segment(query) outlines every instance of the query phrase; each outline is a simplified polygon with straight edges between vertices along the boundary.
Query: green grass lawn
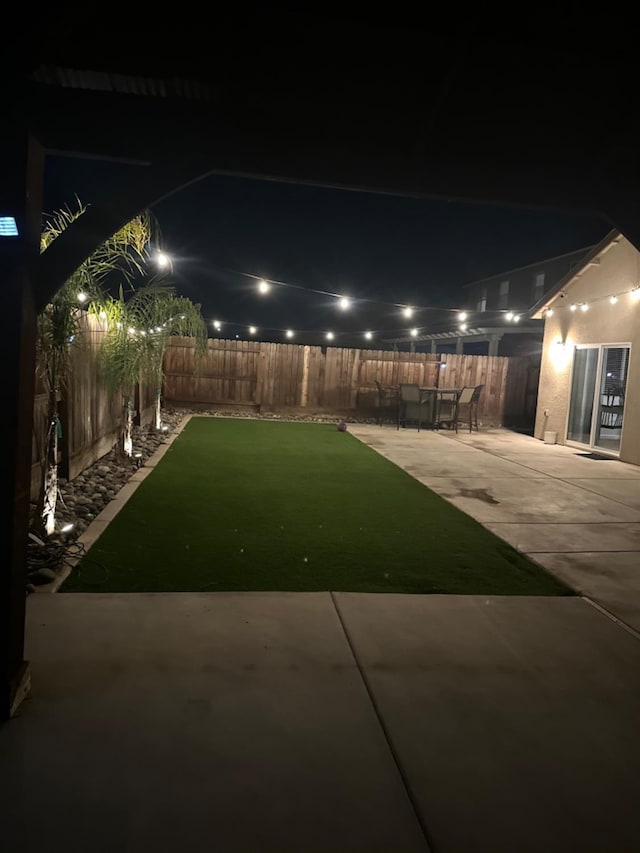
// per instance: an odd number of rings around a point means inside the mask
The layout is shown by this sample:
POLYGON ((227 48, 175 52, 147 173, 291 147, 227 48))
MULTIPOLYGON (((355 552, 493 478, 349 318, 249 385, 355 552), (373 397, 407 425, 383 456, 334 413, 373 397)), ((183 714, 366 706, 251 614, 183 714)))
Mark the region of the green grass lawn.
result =
POLYGON ((305 591, 323 590, 377 592, 547 595, 570 594, 566 587, 476 522, 346 432, 339 432, 334 425, 273 422, 233 419, 193 418, 62 586, 62 592, 224 591, 243 590, 305 591))

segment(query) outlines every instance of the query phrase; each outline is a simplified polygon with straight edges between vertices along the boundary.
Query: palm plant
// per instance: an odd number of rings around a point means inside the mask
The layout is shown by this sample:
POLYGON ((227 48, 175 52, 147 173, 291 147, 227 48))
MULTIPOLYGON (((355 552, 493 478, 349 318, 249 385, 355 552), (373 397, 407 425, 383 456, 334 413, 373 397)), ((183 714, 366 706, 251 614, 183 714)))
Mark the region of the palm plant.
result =
POLYGON ((131 390, 136 383, 143 382, 155 388, 156 393, 154 419, 155 429, 161 429, 161 393, 163 378, 163 362, 169 336, 180 335, 194 338, 196 343, 196 367, 207 346, 207 327, 199 306, 187 298, 178 296, 173 287, 160 279, 152 279, 142 287, 132 290, 126 295, 121 287, 118 298, 110 298, 100 306, 95 305, 94 309, 99 311, 105 325, 105 334, 99 353, 103 377, 107 388, 122 393, 122 440, 120 449, 125 456, 131 457, 133 449, 132 442, 133 410, 131 390))
MULTIPOLYGON (((39 448, 41 475, 36 517, 43 533, 50 534, 55 530, 55 515, 58 487, 58 441, 61 431, 58 403, 61 393, 68 387, 71 374, 71 348, 83 346, 85 338, 87 307, 105 302, 104 290, 108 281, 116 275, 128 282, 143 273, 148 256, 153 229, 150 213, 144 212, 132 220, 107 240, 89 257, 85 260, 62 286, 37 318, 37 371, 47 397, 45 441, 39 448)), ((85 213, 86 207, 77 200, 77 209, 66 208, 54 213, 45 221, 41 237, 41 252, 45 252, 53 241, 85 213)))

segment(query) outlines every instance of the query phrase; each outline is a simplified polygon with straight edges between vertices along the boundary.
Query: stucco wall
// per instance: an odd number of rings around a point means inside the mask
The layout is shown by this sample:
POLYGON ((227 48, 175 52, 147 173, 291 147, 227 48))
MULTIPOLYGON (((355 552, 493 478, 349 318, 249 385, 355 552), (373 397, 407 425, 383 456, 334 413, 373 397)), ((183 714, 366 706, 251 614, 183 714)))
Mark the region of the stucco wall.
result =
POLYGON ((535 432, 536 437, 542 439, 546 430, 557 431, 559 443, 565 443, 573 351, 576 344, 630 344, 631 348, 620 453, 620 460, 640 465, 640 301, 634 301, 628 293, 620 296, 614 306, 608 300, 611 295, 636 287, 640 282, 640 254, 624 237, 600 256, 600 264, 587 267, 580 276, 566 287, 564 298, 558 296, 550 306, 554 315, 545 319, 545 324, 535 432), (571 303, 588 302, 589 311, 570 311, 571 303), (564 350, 557 345, 558 340, 565 342, 564 350))

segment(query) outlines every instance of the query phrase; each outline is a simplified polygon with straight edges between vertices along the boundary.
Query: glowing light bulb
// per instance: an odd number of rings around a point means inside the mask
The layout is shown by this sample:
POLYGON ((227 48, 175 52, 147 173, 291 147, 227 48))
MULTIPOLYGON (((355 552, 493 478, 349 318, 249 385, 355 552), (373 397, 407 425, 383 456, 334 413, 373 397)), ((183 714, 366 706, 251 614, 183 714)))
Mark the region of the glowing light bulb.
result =
POLYGON ((467 318, 467 313, 463 311, 458 314, 458 319, 462 322, 464 322, 467 318))
POLYGON ((609 300, 612 305, 616 304, 618 300, 617 296, 613 295, 612 295, 609 300))
POLYGON ((327 339, 328 341, 332 341, 333 339, 333 332, 327 332, 327 339))
POLYGON ((461 331, 466 331, 467 329, 467 324, 465 323, 461 323, 459 328, 460 328, 461 331))
POLYGON ((373 336, 371 331, 367 331, 364 333, 364 337, 368 340, 371 340, 373 336))
POLYGON ((412 337, 416 337, 418 333, 418 329, 416 328, 414 328, 410 330, 410 333, 412 337))
POLYGON ((582 312, 585 312, 589 310, 589 306, 587 303, 583 303, 580 307, 582 312))
POLYGON ((339 301, 339 305, 342 310, 347 310, 349 309, 351 304, 349 299, 346 297, 342 297, 339 301))
POLYGON ((100 311, 99 315, 100 319, 105 320, 107 319, 107 315, 105 311, 100 311))
POLYGON ((549 308, 546 312, 546 316, 549 317, 553 316, 553 309, 549 308))
POLYGON ((570 310, 574 312, 576 311, 578 306, 574 303, 575 304, 571 304, 570 309, 570 310))
POLYGON ((520 315, 516 314, 514 314, 513 317, 513 322, 517 323, 520 319, 520 315))
POLYGON ((268 282, 264 280, 261 280, 258 285, 258 289, 261 294, 264 294, 270 291, 270 286, 268 282))
POLYGON ((294 332, 292 330, 288 329, 287 331, 286 329, 286 336, 287 338, 291 338, 294 336, 294 332))
POLYGON ((635 288, 631 291, 631 299, 634 301, 639 301, 640 299, 640 286, 635 288))
POLYGON ((513 312, 509 312, 505 315, 505 319, 508 321, 512 321, 514 317, 514 316, 513 312))
POLYGON ((403 315, 407 318, 408 318, 412 317, 414 312, 412 308, 408 306, 403 309, 403 315))
POLYGON ((156 262, 160 268, 166 268, 170 263, 170 258, 165 252, 159 251, 156 255, 156 262))
POLYGON ((257 328, 254 326, 250 326, 249 329, 249 334, 251 335, 255 335, 257 331, 257 328))
POLYGON ((77 295, 77 301, 81 303, 83 303, 88 299, 87 294, 83 292, 79 292, 77 295))

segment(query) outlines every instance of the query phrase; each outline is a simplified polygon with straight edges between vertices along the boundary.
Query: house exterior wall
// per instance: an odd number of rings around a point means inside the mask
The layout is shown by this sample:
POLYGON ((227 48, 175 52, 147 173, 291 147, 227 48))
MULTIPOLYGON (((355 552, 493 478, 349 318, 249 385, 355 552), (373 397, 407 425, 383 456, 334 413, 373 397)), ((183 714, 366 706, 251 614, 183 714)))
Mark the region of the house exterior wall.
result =
POLYGON ((566 443, 567 422, 574 347, 578 344, 630 344, 631 348, 626 390, 623 428, 621 439, 620 460, 640 465, 640 301, 634 301, 629 294, 621 295, 614 306, 609 301, 610 296, 638 286, 640 270, 640 253, 622 236, 619 242, 611 246, 600 258, 600 266, 587 266, 577 279, 567 285, 564 298, 558 296, 550 305, 554 312, 545 322, 535 430, 535 437, 542 439, 546 430, 557 431, 559 443, 566 443), (586 301, 590 306, 588 311, 571 311, 569 305, 586 301), (557 341, 565 341, 564 351, 557 345, 557 341))
POLYGON ((486 304, 485 311, 509 310, 524 311, 534 305, 537 300, 574 267, 577 267, 588 252, 590 247, 543 261, 536 264, 503 273, 466 285, 465 307, 470 311, 477 311, 479 302, 486 292, 486 304), (500 304, 500 286, 503 281, 509 281, 507 305, 500 304), (544 273, 544 282, 542 293, 534 294, 535 276, 540 273, 544 273))

